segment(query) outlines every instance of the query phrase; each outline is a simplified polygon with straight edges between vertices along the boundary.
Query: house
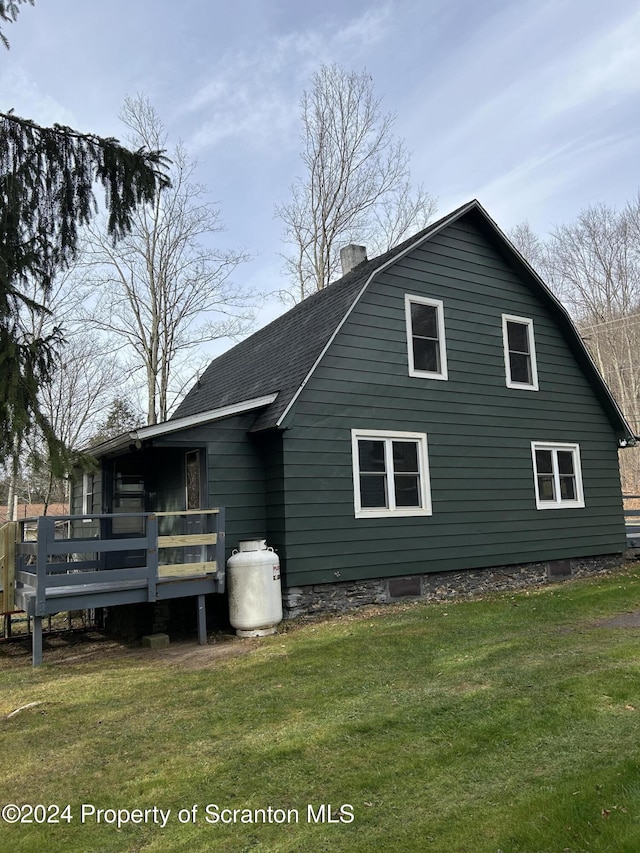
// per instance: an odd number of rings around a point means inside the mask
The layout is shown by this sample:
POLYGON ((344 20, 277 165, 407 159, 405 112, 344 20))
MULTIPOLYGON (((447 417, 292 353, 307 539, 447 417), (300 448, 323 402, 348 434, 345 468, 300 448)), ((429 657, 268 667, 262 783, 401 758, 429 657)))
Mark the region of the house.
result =
POLYGON ((350 247, 345 260, 354 265, 339 279, 213 361, 187 394, 171 420, 109 441, 92 450, 101 462, 101 473, 86 475, 74 492, 74 511, 165 510, 225 506, 228 553, 243 539, 265 538, 280 554, 285 601, 291 613, 313 608, 318 596, 333 597, 338 589, 361 602, 420 592, 431 575, 508 566, 561 565, 577 558, 595 560, 624 551, 625 538, 617 449, 635 443, 634 434, 596 369, 568 314, 477 201, 471 201, 382 256, 368 261, 361 247, 350 247))
POLYGON ((0 505, 0 525, 15 518, 35 518, 45 514, 58 516, 67 514, 69 510, 68 504, 56 502, 46 505, 42 503, 20 503, 16 500, 14 506, 0 505))

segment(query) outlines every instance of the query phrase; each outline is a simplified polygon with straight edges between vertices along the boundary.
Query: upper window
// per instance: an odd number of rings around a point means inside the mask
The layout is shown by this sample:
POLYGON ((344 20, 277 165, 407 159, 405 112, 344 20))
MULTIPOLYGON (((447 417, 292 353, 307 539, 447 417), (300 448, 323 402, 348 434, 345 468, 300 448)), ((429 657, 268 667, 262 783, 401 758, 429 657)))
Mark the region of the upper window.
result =
POLYGON ((409 376, 447 380, 447 368, 443 305, 442 301, 406 294, 405 303, 409 369, 409 376))
POLYGON ((431 515, 431 508, 426 434, 417 433, 391 433, 374 430, 352 430, 352 445, 355 513, 357 518, 369 517, 431 515))
POLYGON ((568 444, 532 442, 532 451, 537 509, 584 507, 584 498, 582 482, 579 444, 568 444))
POLYGON ((504 351, 507 386, 515 389, 538 390, 538 381, 535 348, 533 323, 532 319, 502 314, 504 351))

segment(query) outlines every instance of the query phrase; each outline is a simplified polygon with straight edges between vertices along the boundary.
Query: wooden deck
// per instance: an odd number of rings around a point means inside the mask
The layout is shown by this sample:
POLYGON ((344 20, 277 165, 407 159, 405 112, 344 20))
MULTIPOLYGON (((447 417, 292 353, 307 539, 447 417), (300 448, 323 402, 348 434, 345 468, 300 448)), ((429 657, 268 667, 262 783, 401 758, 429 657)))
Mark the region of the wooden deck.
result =
POLYGON ((2 612, 25 611, 33 620, 33 666, 42 663, 42 618, 59 612, 88 609, 193 596, 198 597, 198 634, 201 645, 206 643, 204 595, 225 590, 224 508, 164 513, 120 513, 116 515, 69 516, 45 516, 8 523, 0 530, 0 607, 2 612), (112 533, 114 519, 121 525, 126 519, 142 533, 117 538, 112 533), (82 536, 85 522, 98 531, 95 537, 82 536), (174 532, 196 522, 200 530, 196 533, 174 532), (165 529, 171 528, 171 534, 158 535, 160 517, 165 529), (36 522, 36 538, 30 538, 29 527, 36 522))

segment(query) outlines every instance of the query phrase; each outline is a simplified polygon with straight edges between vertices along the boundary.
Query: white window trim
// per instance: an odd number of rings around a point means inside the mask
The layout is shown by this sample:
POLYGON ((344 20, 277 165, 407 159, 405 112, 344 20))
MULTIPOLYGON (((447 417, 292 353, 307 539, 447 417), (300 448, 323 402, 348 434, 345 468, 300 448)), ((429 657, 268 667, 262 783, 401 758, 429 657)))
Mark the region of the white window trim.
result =
POLYGON ((93 509, 92 502, 93 504, 93 484, 94 486, 93 475, 91 472, 84 472, 82 480, 82 515, 88 515, 92 513, 93 509), (89 504, 89 498, 91 498, 91 507, 89 504))
POLYGON ((351 429, 355 518, 366 518, 428 516, 432 515, 428 455, 427 437, 425 433, 403 432, 391 432, 383 430, 351 429), (418 464, 419 470, 421 507, 395 507, 395 492, 392 487, 392 480, 387 479, 390 508, 365 508, 361 506, 359 461, 358 443, 359 439, 376 439, 385 441, 385 470, 387 475, 394 470, 391 454, 391 441, 416 441, 418 449, 418 464))
POLYGON ((414 377, 441 380, 448 380, 448 375, 443 301, 411 294, 405 294, 405 314, 407 341, 409 376, 414 377), (411 319, 411 303, 425 304, 436 308, 440 364, 440 372, 435 372, 415 369, 413 351, 413 333, 411 319))
POLYGON ((533 320, 530 318, 506 314, 502 314, 503 343, 506 384, 509 388, 522 390, 539 391, 534 330, 533 320), (527 383, 514 382, 511 378, 507 326, 508 321, 527 326, 527 333, 531 366, 532 383, 527 383))
POLYGON ((579 443, 571 443, 532 441, 531 446, 536 506, 538 510, 581 508, 585 506, 581 467, 580 448, 579 443), (538 488, 538 475, 536 463, 536 450, 567 451, 572 452, 577 496, 576 500, 562 500, 560 496, 559 475, 557 465, 557 457, 554 453, 553 471, 555 484, 554 492, 558 496, 556 501, 548 501, 540 499, 538 488))

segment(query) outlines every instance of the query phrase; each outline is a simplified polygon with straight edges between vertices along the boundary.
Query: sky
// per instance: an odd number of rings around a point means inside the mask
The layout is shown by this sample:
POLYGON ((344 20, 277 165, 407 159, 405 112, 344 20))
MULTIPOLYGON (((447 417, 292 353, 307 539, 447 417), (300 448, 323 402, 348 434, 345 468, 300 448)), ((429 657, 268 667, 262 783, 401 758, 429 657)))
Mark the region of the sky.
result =
MULTIPOLYGON (((325 62, 370 72, 384 111, 396 114, 395 131, 412 153, 411 178, 437 197, 439 216, 476 197, 505 232, 525 220, 543 237, 556 224, 573 220, 584 207, 600 202, 619 208, 638 193, 640 181, 640 5, 636 0, 453 0, 322 0, 262 0, 180 0, 112 0, 107 4, 82 0, 36 0, 34 7, 22 6, 16 23, 3 27, 12 49, 0 51, 0 107, 45 125, 57 122, 105 136, 125 137, 118 115, 125 97, 144 93, 165 123, 171 144, 181 141, 198 163, 197 176, 219 207, 227 230, 216 238, 217 245, 245 249, 253 258, 234 273, 238 285, 267 292, 283 287, 281 224, 274 216, 275 205, 288 201, 291 182, 301 173, 299 100, 313 73, 325 62)), ((267 302, 261 310, 258 326, 284 311, 282 304, 267 302)))

